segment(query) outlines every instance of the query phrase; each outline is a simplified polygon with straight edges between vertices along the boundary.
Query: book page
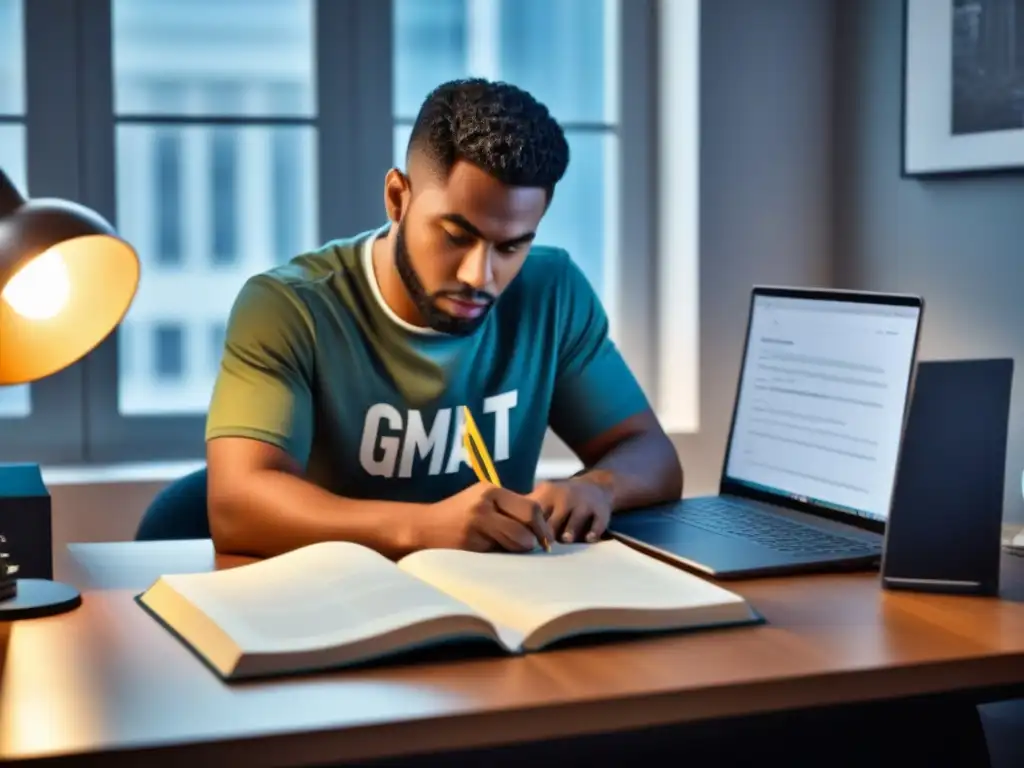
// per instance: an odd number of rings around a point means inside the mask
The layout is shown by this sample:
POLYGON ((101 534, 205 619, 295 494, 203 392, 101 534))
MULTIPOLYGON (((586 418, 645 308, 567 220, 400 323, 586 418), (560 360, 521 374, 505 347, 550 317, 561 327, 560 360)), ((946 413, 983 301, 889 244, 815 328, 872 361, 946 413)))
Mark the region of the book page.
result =
POLYGON ((702 611, 711 622, 723 614, 715 609, 726 606, 726 612, 741 616, 750 615, 745 599, 698 577, 639 552, 618 541, 610 540, 592 544, 556 544, 550 553, 539 550, 525 554, 501 553, 474 553, 450 550, 433 550, 416 553, 400 560, 399 567, 461 600, 497 624, 508 626, 527 636, 559 617, 585 611, 599 612, 606 617, 622 611, 646 614, 648 618, 660 611, 678 616, 684 611, 702 611))
POLYGON ((164 576, 162 580, 211 618, 246 654, 298 652, 343 645, 443 617, 477 617, 475 611, 456 599, 402 572, 388 559, 368 548, 344 542, 314 544, 267 560, 218 572, 164 576))

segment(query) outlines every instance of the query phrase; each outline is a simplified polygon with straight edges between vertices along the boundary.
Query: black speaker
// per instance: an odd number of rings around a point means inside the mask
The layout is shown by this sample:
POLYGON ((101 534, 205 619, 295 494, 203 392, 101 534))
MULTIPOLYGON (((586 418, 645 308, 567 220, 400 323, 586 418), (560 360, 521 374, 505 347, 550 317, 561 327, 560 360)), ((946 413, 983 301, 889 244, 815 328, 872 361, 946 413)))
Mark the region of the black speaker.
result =
POLYGON ((901 450, 889 520, 886 529, 881 574, 883 588, 960 594, 991 595, 998 594, 1007 442, 1013 371, 1013 359, 923 361, 918 365, 901 450))
POLYGON ((53 579, 51 498, 42 478, 40 467, 36 464, 20 463, 16 464, 0 464, 0 534, 5 540, 0 546, 0 556, 10 563, 17 565, 19 578, 53 579))

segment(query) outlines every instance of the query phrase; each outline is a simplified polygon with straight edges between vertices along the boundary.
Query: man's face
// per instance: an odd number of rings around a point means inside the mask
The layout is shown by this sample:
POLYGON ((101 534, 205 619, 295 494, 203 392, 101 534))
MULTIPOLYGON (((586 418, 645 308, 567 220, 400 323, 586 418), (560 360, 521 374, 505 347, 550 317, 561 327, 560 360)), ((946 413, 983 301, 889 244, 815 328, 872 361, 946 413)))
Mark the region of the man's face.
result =
POLYGON ((522 267, 540 221, 547 207, 547 197, 544 189, 506 186, 475 166, 459 161, 445 180, 413 163, 407 182, 415 192, 397 226, 395 250, 396 266, 404 284, 425 323, 439 332, 461 335, 471 333, 482 323, 491 307, 522 267))

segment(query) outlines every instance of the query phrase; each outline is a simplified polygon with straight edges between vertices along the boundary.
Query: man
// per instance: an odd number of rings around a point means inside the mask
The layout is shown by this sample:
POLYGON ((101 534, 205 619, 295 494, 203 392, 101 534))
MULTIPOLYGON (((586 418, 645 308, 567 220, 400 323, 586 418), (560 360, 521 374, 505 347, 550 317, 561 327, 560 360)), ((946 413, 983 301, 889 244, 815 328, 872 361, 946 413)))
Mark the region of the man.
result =
POLYGON ((233 307, 207 425, 209 519, 217 550, 266 557, 323 539, 356 541, 394 558, 422 548, 527 551, 549 537, 565 541, 596 541, 615 510, 680 498, 683 473, 676 453, 612 341, 599 299, 566 251, 534 243, 535 233, 567 168, 570 151, 562 130, 543 105, 515 86, 474 79, 444 83, 428 96, 412 129, 404 172, 392 168, 385 177, 384 200, 389 223, 380 230, 333 242, 247 281, 233 307), (575 478, 533 486, 535 469, 548 425, 574 450, 586 467, 575 478), (463 405, 468 406, 487 443, 503 488, 477 482, 462 448, 463 405))

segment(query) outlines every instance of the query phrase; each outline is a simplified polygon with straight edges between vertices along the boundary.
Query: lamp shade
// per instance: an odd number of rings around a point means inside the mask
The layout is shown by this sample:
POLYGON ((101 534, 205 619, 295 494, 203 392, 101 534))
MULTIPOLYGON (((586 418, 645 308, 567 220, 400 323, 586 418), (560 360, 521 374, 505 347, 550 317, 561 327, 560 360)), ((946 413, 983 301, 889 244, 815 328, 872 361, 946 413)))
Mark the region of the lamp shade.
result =
POLYGON ((98 214, 76 203, 54 199, 26 200, 0 168, 0 385, 22 384, 42 379, 78 361, 103 341, 124 318, 135 295, 140 277, 140 264, 135 250, 116 234, 112 226, 98 214))

